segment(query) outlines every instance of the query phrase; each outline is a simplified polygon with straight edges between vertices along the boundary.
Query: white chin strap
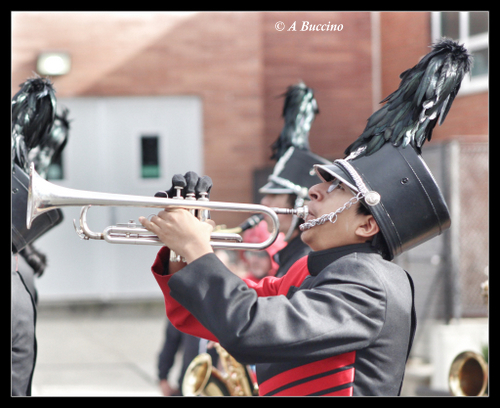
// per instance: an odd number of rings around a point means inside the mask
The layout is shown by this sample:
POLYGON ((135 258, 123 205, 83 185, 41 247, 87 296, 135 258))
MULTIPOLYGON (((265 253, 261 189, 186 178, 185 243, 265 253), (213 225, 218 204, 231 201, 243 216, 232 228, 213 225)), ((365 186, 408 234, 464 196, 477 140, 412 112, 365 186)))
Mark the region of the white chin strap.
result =
POLYGON ((327 220, 334 224, 337 220, 338 214, 349 208, 354 204, 358 202, 363 197, 363 193, 359 192, 341 207, 335 211, 328 214, 322 215, 321 217, 307 221, 300 225, 300 230, 303 231, 307 230, 315 226, 319 225, 323 225, 327 220))

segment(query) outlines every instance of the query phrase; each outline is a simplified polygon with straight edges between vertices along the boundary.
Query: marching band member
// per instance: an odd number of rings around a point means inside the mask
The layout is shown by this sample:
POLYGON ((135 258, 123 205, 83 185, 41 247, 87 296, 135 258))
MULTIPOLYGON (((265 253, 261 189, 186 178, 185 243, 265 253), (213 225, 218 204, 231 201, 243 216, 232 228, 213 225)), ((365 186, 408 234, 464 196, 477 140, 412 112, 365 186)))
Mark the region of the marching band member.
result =
POLYGON ((21 89, 12 97, 11 159, 12 187, 12 255, 11 280, 12 284, 11 323, 11 395, 16 396, 31 396, 32 379, 35 368, 37 347, 35 330, 37 301, 35 278, 42 275, 46 266, 46 256, 34 247, 34 241, 62 221, 62 211, 58 209, 50 212, 44 217, 36 221, 31 229, 26 228, 26 209, 28 197, 29 175, 29 163, 34 162, 41 175, 46 177, 48 167, 61 153, 67 142, 69 131, 69 123, 66 110, 61 114, 57 114, 57 101, 53 84, 49 79, 36 76, 19 85, 21 89))
POLYGON ((187 211, 178 208, 165 210, 148 220, 141 216, 140 222, 166 244, 159 252, 151 269, 164 295, 167 315, 179 330, 218 342, 242 364, 255 364, 260 395, 269 396, 318 395, 329 396, 399 396, 416 325, 413 298, 413 285, 410 275, 390 260, 401 253, 441 233, 450 226, 449 212, 440 190, 420 154, 422 143, 429 139, 436 122, 442 123, 466 73, 470 68, 470 57, 462 46, 447 40, 433 46, 432 51, 415 66, 402 74, 400 88, 386 99, 387 104, 370 117, 365 131, 347 151, 348 156, 331 164, 317 164, 314 169, 322 182, 309 189, 309 214, 301 227, 301 238, 313 252, 298 260, 282 278, 266 277, 256 284, 238 278, 217 259, 209 243, 212 223, 200 221, 187 211), (169 262, 170 249, 183 256, 186 263, 169 262))
MULTIPOLYGON (((240 254, 246 269, 246 273, 243 277, 257 282, 266 276, 275 276, 279 267, 274 258, 277 252, 283 249, 286 245, 283 234, 279 233, 273 244, 261 251, 245 251, 240 254)), ((242 235, 243 242, 258 243, 263 242, 268 239, 270 234, 265 221, 262 221, 254 227, 245 231, 242 235)))
MULTIPOLYGON (((318 106, 312 89, 306 86, 302 81, 297 84, 287 88, 282 115, 284 119, 284 125, 278 138, 272 146, 273 153, 271 158, 277 160, 272 173, 268 178, 268 182, 260 188, 259 192, 265 194, 260 203, 269 207, 296 208, 302 207, 308 199, 308 189, 318 182, 312 166, 319 163, 330 164, 327 160, 311 152, 309 146, 309 132, 315 117, 319 112, 318 106)), ((301 233, 300 229, 301 219, 295 215, 285 214, 279 214, 280 230, 285 236, 286 246, 275 255, 275 260, 278 264, 279 268, 276 273, 277 278, 283 276, 297 260, 309 253, 310 249, 300 238, 301 233)))

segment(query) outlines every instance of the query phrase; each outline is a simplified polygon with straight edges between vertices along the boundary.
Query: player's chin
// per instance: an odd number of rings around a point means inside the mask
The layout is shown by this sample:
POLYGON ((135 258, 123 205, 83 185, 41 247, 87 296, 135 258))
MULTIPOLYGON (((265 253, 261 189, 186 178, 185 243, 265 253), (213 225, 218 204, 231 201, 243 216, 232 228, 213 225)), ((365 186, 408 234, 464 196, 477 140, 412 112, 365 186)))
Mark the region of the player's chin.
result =
POLYGON ((304 243, 312 248, 312 246, 314 243, 315 234, 313 230, 315 228, 310 228, 312 229, 307 229, 303 231, 301 235, 301 239, 304 243))

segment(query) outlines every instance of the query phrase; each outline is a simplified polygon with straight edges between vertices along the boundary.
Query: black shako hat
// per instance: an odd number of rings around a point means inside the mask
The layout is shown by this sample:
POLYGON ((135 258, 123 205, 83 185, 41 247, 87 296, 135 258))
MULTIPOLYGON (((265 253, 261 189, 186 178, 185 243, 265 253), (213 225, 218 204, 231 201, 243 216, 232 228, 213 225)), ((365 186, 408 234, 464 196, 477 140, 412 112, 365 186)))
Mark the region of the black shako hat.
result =
POLYGON ((331 164, 331 162, 315 154, 308 150, 304 150, 291 146, 278 161, 275 166, 272 173, 268 178, 268 183, 259 189, 259 192, 266 194, 294 194, 303 199, 308 198, 308 189, 319 182, 313 165, 320 164, 331 164))
POLYGON ((421 156, 411 147, 396 147, 390 144, 386 144, 372 155, 336 161, 330 165, 315 165, 319 177, 325 181, 331 181, 334 177, 344 183, 356 193, 364 193, 364 203, 375 219, 385 240, 387 252, 385 258, 391 260, 396 256, 440 234, 450 227, 451 221, 449 212, 443 196, 431 172, 421 156))
POLYGON ((271 158, 277 160, 273 172, 268 178, 268 183, 259 189, 260 194, 296 194, 298 198, 297 206, 303 205, 303 200, 308 198, 308 189, 318 182, 313 166, 317 164, 330 164, 331 162, 311 152, 309 148, 309 132, 316 114, 320 112, 312 90, 302 82, 298 83, 287 88, 282 115, 284 119, 284 125, 278 138, 272 146, 273 154, 271 158))
POLYGON ((451 226, 450 215, 441 191, 428 167, 421 156, 421 148, 424 142, 431 139, 433 127, 443 122, 459 89, 463 78, 470 69, 472 60, 464 47, 453 41, 445 39, 432 46, 432 51, 422 58, 417 65, 401 74, 401 82, 398 89, 381 102, 388 102, 370 117, 362 135, 346 149, 347 158, 337 160, 332 164, 315 166, 316 172, 325 182, 337 178, 353 190, 375 218, 385 241, 387 253, 383 255, 388 260, 440 234, 451 226))

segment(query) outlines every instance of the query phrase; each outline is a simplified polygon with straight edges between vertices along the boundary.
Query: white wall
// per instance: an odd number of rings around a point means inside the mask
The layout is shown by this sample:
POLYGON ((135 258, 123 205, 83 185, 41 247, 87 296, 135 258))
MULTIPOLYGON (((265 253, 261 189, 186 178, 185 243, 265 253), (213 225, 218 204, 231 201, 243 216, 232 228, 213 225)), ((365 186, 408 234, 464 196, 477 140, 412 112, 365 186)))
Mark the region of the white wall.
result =
MULTIPOLYGON (((172 175, 190 170, 203 173, 202 103, 200 98, 193 96, 170 96, 166 97, 112 97, 58 98, 58 107, 68 107, 71 126, 69 140, 64 152, 64 179, 50 182, 69 188, 99 192, 153 196, 156 191, 169 189, 172 175), (158 134, 160 138, 160 155, 161 177, 156 179, 141 179, 140 137, 145 134, 158 134)), ((150 272, 150 268, 159 247, 108 244, 103 241, 83 241, 75 233, 71 220, 79 217, 80 207, 63 208, 64 222, 50 231, 36 242, 36 246, 48 256, 48 266, 44 275, 36 281, 41 303, 45 300, 73 300, 94 299, 98 300, 161 297, 160 291, 150 272)), ((89 227, 100 232, 107 226, 155 213, 154 208, 92 207, 89 212, 89 227)))

